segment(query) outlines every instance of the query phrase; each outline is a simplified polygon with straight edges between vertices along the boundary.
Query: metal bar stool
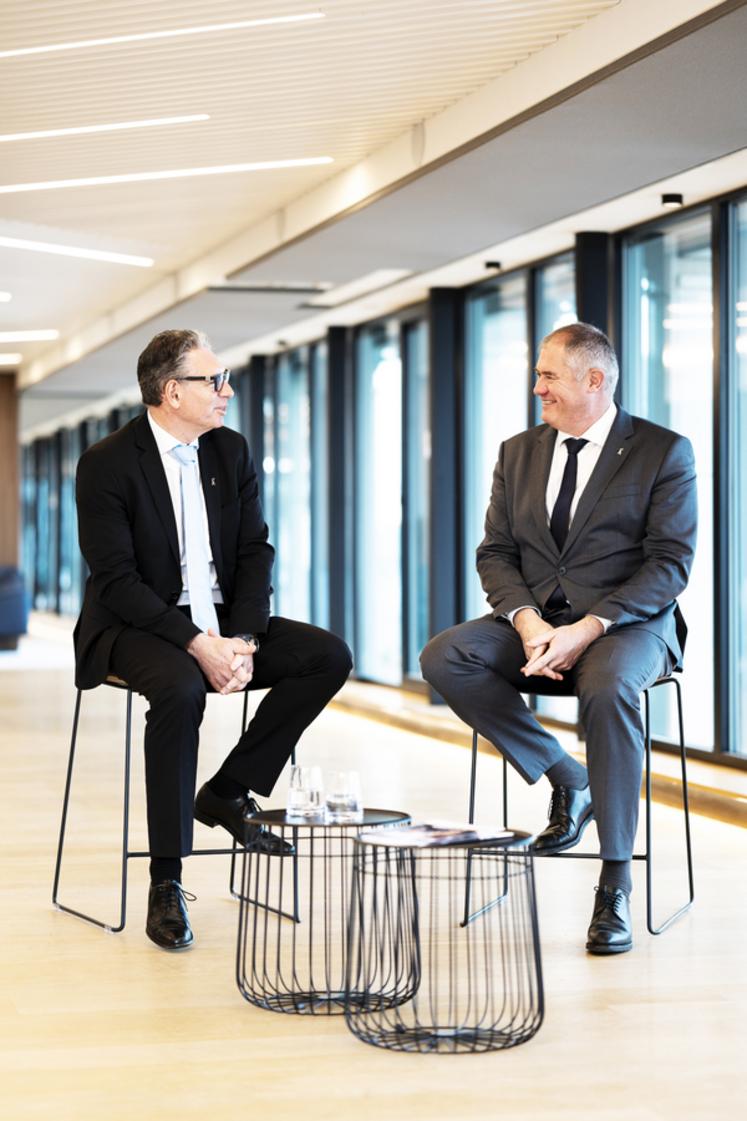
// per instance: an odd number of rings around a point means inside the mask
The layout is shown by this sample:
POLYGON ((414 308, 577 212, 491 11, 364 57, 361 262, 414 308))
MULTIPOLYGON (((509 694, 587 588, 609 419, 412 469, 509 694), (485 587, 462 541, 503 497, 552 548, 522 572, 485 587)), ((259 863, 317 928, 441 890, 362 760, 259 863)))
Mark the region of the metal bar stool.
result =
MULTIPOLYGON (((634 853, 631 859, 646 862, 646 919, 648 931, 653 935, 661 934, 679 917, 691 907, 694 901, 694 883, 689 808, 681 685, 678 679, 669 674, 660 678, 643 691, 644 704, 645 756, 645 850, 641 853, 634 853), (653 924, 653 861, 651 761, 652 753, 649 694, 652 689, 668 685, 674 686, 676 693, 684 818, 686 859, 688 882, 688 899, 657 927, 653 924)), ((473 731, 469 801, 469 822, 474 822, 478 742, 478 733, 473 731)), ((504 756, 502 762, 502 805, 503 827, 507 829, 508 809, 508 765, 504 756)), ((599 859, 597 854, 580 853, 568 851, 557 853, 535 853, 534 856, 576 859, 599 859)), ((480 911, 469 912, 469 884, 465 897, 465 908, 463 920, 465 924, 477 917, 480 911)), ((503 897, 498 895, 490 905, 500 902, 503 897)))
MULTIPOLYGON (((128 861, 134 858, 150 858, 150 851, 129 850, 129 825, 132 719, 132 691, 127 682, 111 674, 103 684, 126 692, 126 702, 122 834, 121 856, 120 903, 119 919, 116 924, 108 923, 60 902, 58 897, 73 772, 82 696, 82 690, 78 689, 76 698, 56 860, 52 899, 53 904, 57 909, 90 922, 111 933, 119 933, 125 928, 126 916, 128 861)), ((231 855, 229 891, 234 898, 240 897, 235 888, 235 870, 237 853, 244 850, 235 840, 231 848, 196 849, 189 855, 231 855)), ((241 727, 242 735, 246 728, 248 709, 248 692, 244 691, 241 727)), ((284 916, 297 921, 297 906, 293 914, 283 912, 284 916)), ((291 755, 291 761, 295 763, 295 748, 291 755)), ((297 875, 294 857, 294 880, 297 875)))

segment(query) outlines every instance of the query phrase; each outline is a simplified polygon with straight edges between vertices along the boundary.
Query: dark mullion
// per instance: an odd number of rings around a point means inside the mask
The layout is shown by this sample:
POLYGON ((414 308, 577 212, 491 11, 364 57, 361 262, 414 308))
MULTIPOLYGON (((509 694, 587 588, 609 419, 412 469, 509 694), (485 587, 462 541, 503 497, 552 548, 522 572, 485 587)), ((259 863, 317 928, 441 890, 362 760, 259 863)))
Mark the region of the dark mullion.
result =
POLYGON ((714 657, 714 753, 727 753, 732 745, 733 723, 733 707, 731 703, 732 668, 735 654, 729 611, 729 594, 730 586, 729 553, 731 510, 730 496, 731 450, 733 432, 729 406, 732 345, 730 299, 734 290, 732 260, 732 206, 728 203, 713 203, 712 209, 713 364, 713 485, 714 657))

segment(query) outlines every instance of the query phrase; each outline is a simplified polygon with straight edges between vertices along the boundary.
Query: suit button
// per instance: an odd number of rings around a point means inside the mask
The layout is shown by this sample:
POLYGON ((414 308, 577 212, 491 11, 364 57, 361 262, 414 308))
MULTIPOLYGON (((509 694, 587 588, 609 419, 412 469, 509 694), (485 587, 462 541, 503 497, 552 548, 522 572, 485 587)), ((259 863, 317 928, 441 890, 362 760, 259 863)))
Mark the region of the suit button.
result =
POLYGON ((565 566, 561 566, 558 570, 558 575, 565 575, 567 571, 567 570, 565 566))

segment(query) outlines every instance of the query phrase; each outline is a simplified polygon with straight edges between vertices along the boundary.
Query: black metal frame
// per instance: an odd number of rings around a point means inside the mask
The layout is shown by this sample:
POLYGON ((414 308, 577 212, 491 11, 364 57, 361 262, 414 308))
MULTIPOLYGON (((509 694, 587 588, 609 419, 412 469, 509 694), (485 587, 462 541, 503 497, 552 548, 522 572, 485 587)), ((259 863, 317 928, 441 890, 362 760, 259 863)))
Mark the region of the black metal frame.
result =
MULTIPOLYGON (((132 689, 122 680, 110 676, 103 684, 126 692, 125 743, 120 893, 120 910, 117 926, 61 903, 58 897, 74 764, 82 695, 82 689, 77 690, 69 754, 53 885, 52 902, 56 909, 87 921, 111 933, 119 933, 125 928, 126 918, 128 860, 135 858, 150 858, 150 851, 129 850, 129 822, 132 722, 132 689)), ((244 849, 235 840, 232 848, 194 849, 190 855, 231 855, 229 890, 231 895, 239 900, 240 895, 235 889, 235 872, 236 856, 244 849)), ((243 700, 241 731, 246 730, 248 707, 248 694, 245 690, 243 700)), ((284 912, 283 916, 299 922, 297 905, 294 914, 284 912)), ((295 749, 290 760, 295 763, 295 749)), ((294 875, 297 875, 294 856, 294 875)))
MULTIPOLYGON (((667 675, 660 678, 643 691, 644 703, 645 773, 645 852, 633 854, 632 859, 636 861, 644 861, 646 866, 646 919, 648 932, 654 936, 663 933, 671 924, 691 907, 694 901, 694 885, 688 790, 686 767, 687 757, 685 745, 681 685, 675 677, 667 675), (679 743, 685 835, 686 860, 688 877, 688 899, 658 926, 653 926, 653 882, 652 787, 651 771, 652 745, 650 722, 649 695, 650 690, 663 685, 674 685, 676 692, 679 732, 679 743)), ((469 798, 469 822, 474 822, 478 742, 478 734, 473 730, 469 798)), ((502 806, 503 828, 508 828, 508 765, 504 756, 502 762, 502 806)), ((535 852, 533 856, 576 859, 599 859, 598 854, 568 851, 557 853, 535 852)), ((472 914, 469 910, 469 879, 465 894, 464 925, 472 921, 485 911, 484 907, 472 914)), ((494 906, 503 899, 503 895, 495 898, 489 906, 494 906)))

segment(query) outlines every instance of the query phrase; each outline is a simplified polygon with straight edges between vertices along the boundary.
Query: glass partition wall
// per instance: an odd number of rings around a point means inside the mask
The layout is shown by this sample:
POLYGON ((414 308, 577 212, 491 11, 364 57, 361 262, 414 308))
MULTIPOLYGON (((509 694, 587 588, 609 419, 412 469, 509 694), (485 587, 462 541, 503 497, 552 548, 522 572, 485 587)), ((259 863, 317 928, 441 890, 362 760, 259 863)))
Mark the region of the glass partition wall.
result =
MULTIPOLYGON (((714 747, 714 643, 713 496, 713 441, 712 260, 710 211, 649 227, 626 238, 623 247, 623 346, 622 395, 626 410, 686 435, 693 443, 698 479, 699 543, 688 588, 679 599, 689 629, 683 679, 688 743, 706 750, 714 747)), ((655 737, 672 741, 676 733, 676 714, 666 690, 659 690, 652 696, 652 725, 655 737)))

